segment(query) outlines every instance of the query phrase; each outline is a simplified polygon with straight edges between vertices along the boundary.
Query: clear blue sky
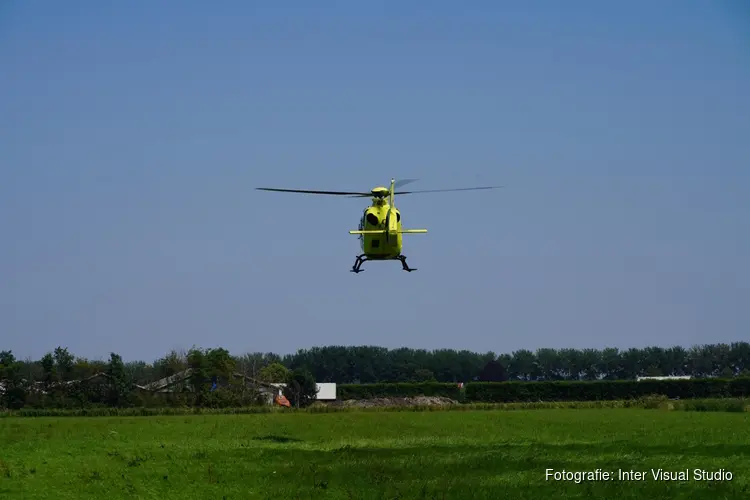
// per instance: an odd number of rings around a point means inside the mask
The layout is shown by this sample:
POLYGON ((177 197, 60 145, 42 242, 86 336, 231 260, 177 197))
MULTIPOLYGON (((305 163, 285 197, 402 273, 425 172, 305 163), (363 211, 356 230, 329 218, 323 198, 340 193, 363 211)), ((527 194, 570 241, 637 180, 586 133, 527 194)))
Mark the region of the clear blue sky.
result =
POLYGON ((36 358, 59 344, 90 358, 106 358, 111 350, 131 359, 153 360, 173 348, 224 346, 234 353, 269 351, 283 353, 325 344, 401 346, 507 352, 522 348, 681 345, 750 340, 750 9, 742 1, 635 1, 315 2, 188 2, 16 1, 0 3, 0 348, 36 358), (392 178, 420 177, 415 190, 502 183, 499 191, 416 195, 396 199, 407 227, 429 229, 429 234, 406 237, 404 252, 418 272, 403 273, 398 263, 370 263, 360 275, 348 272, 360 247, 354 235, 364 200, 259 192, 255 186, 365 191, 392 178))

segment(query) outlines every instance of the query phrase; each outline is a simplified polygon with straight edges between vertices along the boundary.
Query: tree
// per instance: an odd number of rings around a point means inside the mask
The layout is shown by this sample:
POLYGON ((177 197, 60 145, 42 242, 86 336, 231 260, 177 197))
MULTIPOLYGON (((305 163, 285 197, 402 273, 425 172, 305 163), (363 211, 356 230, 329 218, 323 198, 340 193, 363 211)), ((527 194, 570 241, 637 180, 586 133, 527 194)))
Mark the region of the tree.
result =
POLYGON ((520 350, 513 352, 509 368, 508 370, 511 378, 525 380, 533 380, 535 377, 537 369, 536 364, 536 358, 533 352, 526 349, 520 349, 520 350))
POLYGON ((606 380, 610 380, 618 378, 620 372, 622 371, 621 362, 622 361, 619 349, 615 348, 605 348, 601 353, 598 371, 600 376, 606 380))
POLYGON ((501 363, 495 360, 490 360, 483 368, 479 375, 479 381, 488 382, 502 382, 508 380, 507 372, 501 363))
POLYGON ((562 373, 564 370, 563 361, 558 351, 550 348, 542 348, 537 350, 536 357, 537 371, 542 379, 551 381, 563 378, 562 373))
POLYGON ((206 387, 208 371, 206 365, 205 355, 203 351, 194 347, 189 350, 187 357, 187 363, 191 371, 190 378, 190 385, 194 393, 198 396, 198 400, 200 400, 200 395, 206 387))
POLYGON ((750 343, 746 342, 735 342, 730 345, 731 353, 728 361, 729 361, 734 373, 740 373, 746 370, 750 370, 750 343))
POLYGON ((4 367, 8 367, 16 363, 16 359, 14 355, 10 349, 6 351, 0 351, 0 369, 4 367))
POLYGON ((108 400, 110 405, 119 407, 125 405, 128 401, 128 396, 131 388, 131 384, 123 362, 121 356, 115 353, 111 353, 109 362, 107 366, 107 372, 109 380, 108 400))
POLYGON ((10 350, 0 352, 0 380, 4 380, 4 388, 2 392, 3 400, 3 406, 12 409, 19 409, 24 406, 26 399, 26 391, 23 386, 20 374, 20 366, 12 352, 10 350))
POLYGON ((295 408, 303 408, 308 406, 314 402, 318 392, 316 382, 311 372, 303 368, 298 368, 289 373, 286 381, 286 385, 283 390, 284 395, 292 404, 295 408))
POLYGON ((178 352, 176 350, 172 350, 165 356, 154 362, 154 370, 156 373, 156 378, 166 378, 184 370, 188 367, 187 362, 187 354, 178 352))
POLYGON ((208 376, 212 378, 221 378, 226 380, 230 379, 234 371, 236 364, 235 360, 225 348, 215 348, 213 349, 208 349, 205 353, 205 358, 207 373, 208 376))
POLYGON ((641 349, 631 348, 621 353, 621 368, 617 378, 622 379, 634 379, 639 376, 643 376, 646 368, 644 365, 643 356, 644 352, 641 349))
POLYGON ((53 358, 54 356, 55 363, 57 370, 57 374, 63 382, 69 380, 74 366, 74 356, 69 352, 67 348, 60 347, 58 346, 54 351, 53 358))
MULTIPOLYGON (((235 358, 237 368, 244 377, 248 377, 252 379, 257 379, 259 370, 263 365, 264 358, 262 353, 247 353, 243 355, 235 358)), ((246 384, 244 378, 241 387, 241 396, 244 401, 246 397, 249 396, 251 401, 256 401, 260 395, 260 392, 255 384, 250 384, 250 387, 246 384)))
POLYGON ((262 368, 259 372, 258 376, 259 380, 270 383, 284 383, 288 378, 290 374, 290 370, 280 363, 274 362, 262 368))
POLYGON ((125 371, 129 379, 133 382, 139 384, 144 384, 156 379, 153 367, 147 364, 143 361, 132 361, 124 364, 125 371))
POLYGON ((415 382, 435 382, 437 381, 432 371, 428 369, 423 368, 415 369, 413 378, 415 382))
POLYGON ((663 370, 657 365, 651 365, 646 368, 645 373, 646 376, 653 377, 660 376, 664 376, 663 370))

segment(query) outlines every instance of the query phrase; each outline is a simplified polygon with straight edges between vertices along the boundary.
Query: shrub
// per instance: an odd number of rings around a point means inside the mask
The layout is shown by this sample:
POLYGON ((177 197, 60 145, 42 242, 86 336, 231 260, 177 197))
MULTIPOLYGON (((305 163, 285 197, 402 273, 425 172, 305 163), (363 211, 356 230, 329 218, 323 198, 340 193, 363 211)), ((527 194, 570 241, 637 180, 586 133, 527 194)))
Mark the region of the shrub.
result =
POLYGON ((337 399, 345 400, 352 399, 395 398, 399 397, 436 396, 446 397, 456 400, 462 399, 463 395, 457 383, 446 383, 424 382, 422 383, 391 383, 363 384, 345 384, 337 386, 337 399))
POLYGON ((680 399, 744 397, 750 395, 750 379, 737 378, 728 380, 721 379, 656 380, 634 381, 597 381, 587 382, 583 381, 537 382, 473 382, 466 385, 466 401, 487 402, 552 401, 585 401, 638 399, 643 397, 657 395, 675 399, 680 399))

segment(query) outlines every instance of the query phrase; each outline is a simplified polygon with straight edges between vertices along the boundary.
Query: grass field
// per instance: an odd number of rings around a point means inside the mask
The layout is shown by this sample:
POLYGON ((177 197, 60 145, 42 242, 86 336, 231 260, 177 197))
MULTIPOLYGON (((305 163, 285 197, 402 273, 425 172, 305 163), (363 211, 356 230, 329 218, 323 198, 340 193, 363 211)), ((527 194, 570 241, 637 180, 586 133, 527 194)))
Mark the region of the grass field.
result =
POLYGON ((645 498, 750 498, 750 413, 678 412, 634 409, 562 410, 391 412, 358 412, 307 414, 207 415, 148 417, 57 417, 0 419, 0 499, 84 499, 152 498, 156 499, 387 498, 645 498), (545 481, 545 470, 602 471, 615 475, 611 481, 545 481), (695 481, 692 469, 729 471, 733 479, 722 481, 695 481), (649 470, 690 471, 688 481, 654 480, 649 470), (643 480, 617 480, 618 469, 647 472, 643 480))

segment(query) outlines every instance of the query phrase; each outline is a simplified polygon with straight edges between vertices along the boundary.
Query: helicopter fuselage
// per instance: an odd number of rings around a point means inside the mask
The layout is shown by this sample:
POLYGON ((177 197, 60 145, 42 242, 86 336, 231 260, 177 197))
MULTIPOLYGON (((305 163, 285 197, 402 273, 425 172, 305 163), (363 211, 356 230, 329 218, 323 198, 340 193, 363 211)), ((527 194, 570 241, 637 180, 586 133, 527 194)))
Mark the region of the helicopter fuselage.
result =
POLYGON ((362 251, 369 259, 392 259, 398 257, 402 250, 402 233, 401 214, 395 207, 391 207, 385 200, 375 198, 371 206, 367 207, 364 211, 359 224, 359 231, 385 231, 379 234, 360 234, 359 238, 362 251))

